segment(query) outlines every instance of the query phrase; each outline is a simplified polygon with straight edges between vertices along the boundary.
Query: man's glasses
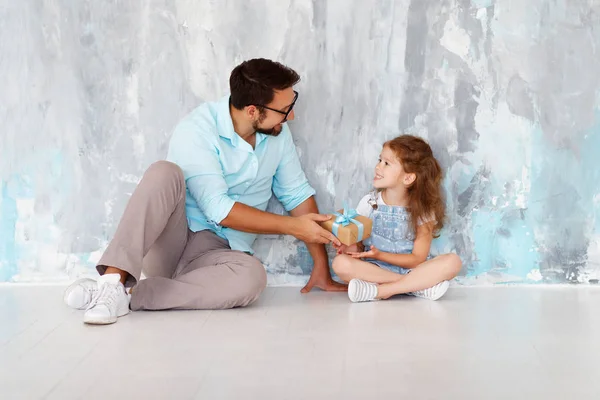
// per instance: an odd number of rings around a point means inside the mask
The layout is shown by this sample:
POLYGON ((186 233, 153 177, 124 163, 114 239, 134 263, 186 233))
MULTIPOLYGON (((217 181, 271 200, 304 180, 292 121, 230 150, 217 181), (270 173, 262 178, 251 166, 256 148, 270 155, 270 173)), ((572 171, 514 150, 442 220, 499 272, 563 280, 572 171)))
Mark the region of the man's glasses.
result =
POLYGON ((284 115, 284 116, 283 120, 279 123, 283 123, 286 122, 289 115, 292 111, 294 107, 299 95, 297 91, 294 91, 295 96, 293 101, 289 107, 287 111, 283 111, 268 107, 264 105, 256 104, 255 105, 255 106, 267 109, 284 115))

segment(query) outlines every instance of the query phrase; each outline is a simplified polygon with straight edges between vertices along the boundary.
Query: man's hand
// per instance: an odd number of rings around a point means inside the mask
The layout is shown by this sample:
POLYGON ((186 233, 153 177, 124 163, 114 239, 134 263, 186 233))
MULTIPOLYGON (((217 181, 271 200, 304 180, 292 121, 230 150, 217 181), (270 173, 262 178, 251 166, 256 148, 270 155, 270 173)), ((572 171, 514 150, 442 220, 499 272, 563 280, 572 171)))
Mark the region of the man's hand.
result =
POLYGON ((372 246, 369 247, 371 248, 367 251, 359 252, 347 252, 347 254, 354 258, 367 258, 378 259, 381 253, 376 247, 372 246))
POLYGON ((336 246, 342 245, 341 244, 338 239, 330 232, 321 227, 318 223, 326 221, 332 218, 333 216, 310 213, 295 218, 295 223, 291 234, 298 239, 306 243, 326 244, 331 242, 336 246))
POLYGON ((335 245, 332 246, 336 249, 338 255, 341 254, 345 254, 362 252, 364 250, 364 246, 360 242, 354 244, 350 246, 344 245, 346 244, 340 244, 339 246, 335 245))
POLYGON ((346 253, 348 249, 350 247, 344 244, 340 244, 339 246, 333 245, 334 249, 335 248, 337 256, 338 255, 343 254, 347 254, 346 253))

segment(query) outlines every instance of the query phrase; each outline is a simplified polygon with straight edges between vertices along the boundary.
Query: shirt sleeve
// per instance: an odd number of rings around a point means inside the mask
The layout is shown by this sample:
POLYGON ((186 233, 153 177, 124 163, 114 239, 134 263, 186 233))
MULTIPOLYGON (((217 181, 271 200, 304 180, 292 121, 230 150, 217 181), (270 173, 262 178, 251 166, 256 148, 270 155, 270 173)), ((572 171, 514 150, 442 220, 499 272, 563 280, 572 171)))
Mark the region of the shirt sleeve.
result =
POLYGON ((227 217, 236 202, 228 196, 228 186, 225 180, 217 146, 210 134, 206 134, 202 127, 190 122, 184 122, 177 126, 170 141, 169 150, 167 159, 177 164, 182 168, 187 188, 201 211, 208 220, 218 224, 227 217))
POLYGON ((360 200, 356 208, 357 213, 362 216, 369 217, 371 213, 372 207, 372 206, 368 204, 368 201, 370 197, 369 193, 360 200))
POLYGON ((286 211, 293 210, 310 197, 316 193, 309 183, 302 169, 300 161, 290 131, 285 124, 281 133, 282 149, 283 155, 274 175, 272 188, 275 195, 282 204, 286 211))

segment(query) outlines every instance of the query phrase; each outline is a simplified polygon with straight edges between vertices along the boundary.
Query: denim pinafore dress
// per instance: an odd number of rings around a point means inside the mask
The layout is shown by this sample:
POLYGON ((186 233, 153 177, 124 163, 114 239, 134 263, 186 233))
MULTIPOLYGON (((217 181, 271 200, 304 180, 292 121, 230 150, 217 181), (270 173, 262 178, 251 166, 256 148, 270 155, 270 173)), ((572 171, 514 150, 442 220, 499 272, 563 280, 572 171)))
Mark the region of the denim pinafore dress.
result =
MULTIPOLYGON (((413 250, 415 238, 415 233, 412 227, 410 214, 405 207, 397 206, 392 206, 377 204, 378 192, 372 191, 368 202, 371 207, 371 213, 369 216, 373 222, 371 236, 364 240, 365 251, 371 246, 375 246, 378 250, 390 253, 399 254, 410 254, 413 250)), ((378 260, 367 258, 365 260, 389 271, 401 274, 407 274, 411 270, 404 268, 378 260)))

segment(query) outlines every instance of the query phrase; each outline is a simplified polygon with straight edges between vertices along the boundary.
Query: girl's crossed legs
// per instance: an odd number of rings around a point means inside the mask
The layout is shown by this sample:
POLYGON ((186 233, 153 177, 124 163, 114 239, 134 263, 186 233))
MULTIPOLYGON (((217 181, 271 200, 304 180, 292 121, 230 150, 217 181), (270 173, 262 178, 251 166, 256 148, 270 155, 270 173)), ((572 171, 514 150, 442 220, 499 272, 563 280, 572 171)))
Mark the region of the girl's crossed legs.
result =
POLYGON ((356 279, 377 284, 377 299, 386 299, 394 295, 410 293, 430 288, 441 282, 450 280, 457 276, 462 266, 460 258, 456 254, 448 253, 426 261, 416 267, 411 269, 409 273, 404 275, 384 269, 372 263, 357 259, 345 254, 338 255, 333 261, 332 267, 338 276, 346 282, 356 279))

